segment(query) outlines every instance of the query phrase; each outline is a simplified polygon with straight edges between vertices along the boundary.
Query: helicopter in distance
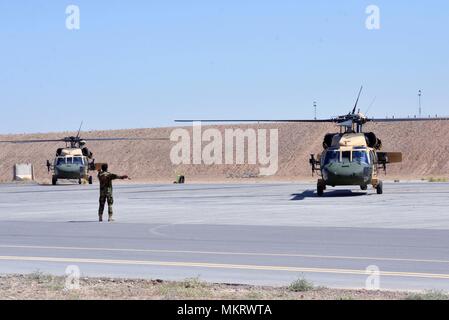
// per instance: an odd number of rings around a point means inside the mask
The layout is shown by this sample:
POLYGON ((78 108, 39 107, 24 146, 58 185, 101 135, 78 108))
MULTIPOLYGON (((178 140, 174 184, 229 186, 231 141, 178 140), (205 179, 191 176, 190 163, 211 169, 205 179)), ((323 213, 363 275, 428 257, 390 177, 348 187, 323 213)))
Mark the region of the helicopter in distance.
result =
POLYGON ((76 136, 65 137, 61 139, 50 139, 22 140, 0 141, 0 143, 8 143, 19 144, 34 143, 57 142, 64 142, 66 145, 62 148, 58 148, 53 162, 47 161, 46 165, 49 173, 52 173, 52 185, 56 185, 59 180, 78 180, 79 184, 85 183, 92 184, 93 182, 93 178, 90 174, 91 171, 98 171, 102 164, 100 163, 96 163, 92 153, 85 144, 89 141, 129 141, 142 140, 163 141, 169 139, 163 138, 122 138, 118 137, 110 138, 92 138, 84 139, 80 136, 82 124, 81 125, 76 136))
POLYGON ((317 195, 321 197, 328 186, 358 186, 364 191, 368 189, 368 185, 372 185, 378 194, 383 194, 383 183, 378 176, 382 168, 385 173, 387 164, 402 162, 402 152, 381 152, 382 142, 373 132, 363 132, 363 125, 369 122, 401 122, 412 121, 449 120, 449 118, 440 117, 430 118, 391 118, 383 119, 367 118, 361 111, 356 112, 363 86, 359 90, 355 105, 351 112, 345 115, 329 119, 293 120, 199 120, 174 120, 178 122, 272 122, 297 123, 334 123, 341 128, 338 133, 329 133, 325 135, 323 142, 323 151, 317 155, 311 155, 309 160, 312 170, 312 175, 317 172, 319 176, 317 183, 317 195))

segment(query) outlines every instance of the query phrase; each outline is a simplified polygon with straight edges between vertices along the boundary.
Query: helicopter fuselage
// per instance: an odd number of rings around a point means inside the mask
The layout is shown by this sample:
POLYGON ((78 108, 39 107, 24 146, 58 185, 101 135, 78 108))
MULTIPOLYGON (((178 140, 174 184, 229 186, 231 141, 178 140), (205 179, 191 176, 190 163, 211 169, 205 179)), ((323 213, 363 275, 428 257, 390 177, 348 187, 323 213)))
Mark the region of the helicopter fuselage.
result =
POLYGON ((373 174, 376 173, 375 158, 375 154, 372 149, 365 147, 342 147, 338 148, 330 148, 324 151, 321 157, 321 174, 324 184, 330 186, 351 185, 366 186, 372 182, 373 174))
MULTIPOLYGON (((378 178, 379 162, 378 156, 376 148, 369 147, 366 133, 349 133, 332 134, 332 140, 329 146, 324 142, 326 147, 316 161, 312 156, 311 163, 315 163, 314 170, 318 171, 321 177, 318 181, 318 194, 322 195, 327 186, 360 186, 362 190, 366 190, 368 185, 370 185, 379 190, 382 186, 378 178)), ((374 142, 380 145, 380 140, 374 142)))
POLYGON ((89 171, 90 165, 88 157, 84 155, 80 148, 66 148, 62 149, 59 149, 57 155, 54 160, 53 165, 51 168, 53 171, 53 179, 52 177, 53 184, 56 184, 57 180, 66 179, 70 180, 75 179, 80 182, 88 180, 87 181, 91 182, 92 177, 89 177, 89 171))

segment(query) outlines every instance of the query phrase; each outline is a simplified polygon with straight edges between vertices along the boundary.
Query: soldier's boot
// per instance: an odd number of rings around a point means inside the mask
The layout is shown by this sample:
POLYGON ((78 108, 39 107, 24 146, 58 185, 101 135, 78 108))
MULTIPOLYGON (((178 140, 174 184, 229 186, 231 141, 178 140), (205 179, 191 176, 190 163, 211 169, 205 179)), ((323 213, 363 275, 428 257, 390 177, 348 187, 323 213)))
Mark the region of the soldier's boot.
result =
POLYGON ((99 222, 102 222, 103 220, 103 219, 102 215, 99 215, 99 222))
POLYGON ((109 215, 108 221, 110 222, 114 222, 115 220, 113 218, 113 213, 112 208, 109 208, 108 217, 109 215))

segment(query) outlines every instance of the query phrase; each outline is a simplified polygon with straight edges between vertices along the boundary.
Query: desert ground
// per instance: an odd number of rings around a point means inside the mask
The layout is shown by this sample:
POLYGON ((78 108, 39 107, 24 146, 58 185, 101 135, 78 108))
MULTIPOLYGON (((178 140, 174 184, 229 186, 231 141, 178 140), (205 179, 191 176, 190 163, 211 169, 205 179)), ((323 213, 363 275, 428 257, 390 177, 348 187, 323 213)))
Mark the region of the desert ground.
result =
POLYGON ((67 279, 63 277, 57 277, 38 272, 27 275, 0 276, 0 298, 9 300, 24 299, 39 300, 43 299, 52 300, 89 300, 116 299, 139 300, 152 299, 163 300, 190 299, 213 300, 217 299, 234 300, 379 300, 447 300, 449 296, 441 292, 435 291, 421 292, 391 291, 344 289, 332 289, 321 287, 316 287, 305 279, 300 279, 285 287, 275 287, 253 286, 233 284, 221 284, 207 283, 195 278, 186 279, 179 282, 158 280, 117 279, 105 278, 81 278, 78 283, 67 286, 67 279))

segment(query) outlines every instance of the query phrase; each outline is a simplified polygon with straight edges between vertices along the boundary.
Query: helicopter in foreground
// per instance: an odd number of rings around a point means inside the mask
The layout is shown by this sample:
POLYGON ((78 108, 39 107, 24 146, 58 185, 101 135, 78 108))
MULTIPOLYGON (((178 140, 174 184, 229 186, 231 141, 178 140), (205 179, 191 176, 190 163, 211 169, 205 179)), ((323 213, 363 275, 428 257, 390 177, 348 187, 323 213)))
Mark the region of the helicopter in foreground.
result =
POLYGON ((363 125, 369 122, 401 122, 410 121, 449 120, 449 118, 396 118, 382 119, 368 118, 363 114, 359 112, 356 113, 357 106, 363 86, 359 92, 355 105, 351 113, 331 119, 316 120, 322 122, 331 122, 340 127, 340 133, 329 133, 325 135, 323 142, 323 149, 322 153, 315 156, 312 154, 309 161, 312 169, 312 176, 316 171, 319 176, 317 183, 317 196, 323 196, 327 186, 360 186, 360 190, 366 191, 369 184, 376 190, 377 194, 383 194, 383 183, 379 177, 379 173, 382 169, 386 175, 386 170, 387 164, 398 163, 402 162, 402 152, 382 152, 382 141, 372 132, 363 132, 363 125))
POLYGON ((48 160, 46 165, 49 173, 52 173, 52 185, 56 185, 59 180, 78 180, 79 184, 85 183, 92 184, 94 179, 90 173, 92 171, 98 171, 101 167, 102 163, 96 163, 92 153, 85 144, 89 141, 123 141, 146 140, 161 141, 169 139, 161 138, 93 138, 83 139, 80 137, 81 125, 76 136, 71 136, 60 139, 48 139, 24 140, 0 141, 0 143, 13 143, 17 144, 30 143, 61 142, 66 143, 65 147, 57 149, 53 163, 48 160))
POLYGON ((363 86, 359 92, 355 105, 351 112, 346 115, 328 119, 298 120, 176 120, 176 122, 277 122, 300 123, 334 123, 341 128, 338 133, 329 133, 325 135, 321 154, 311 156, 309 160, 312 170, 312 175, 316 172, 319 176, 317 183, 317 196, 323 196, 327 186, 360 186, 361 190, 367 190, 370 184, 376 190, 377 194, 383 194, 383 184, 379 177, 379 173, 382 169, 386 173, 387 164, 402 162, 402 152, 381 152, 382 142, 373 132, 363 132, 363 125, 369 122, 395 122, 441 120, 449 120, 449 118, 396 118, 380 119, 368 118, 360 112, 356 112, 363 86))

